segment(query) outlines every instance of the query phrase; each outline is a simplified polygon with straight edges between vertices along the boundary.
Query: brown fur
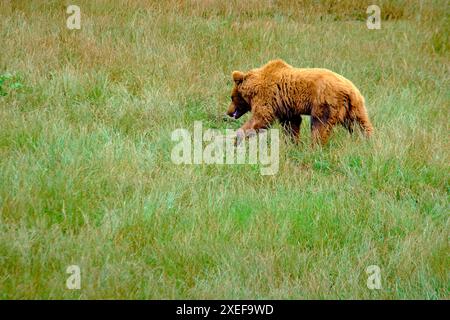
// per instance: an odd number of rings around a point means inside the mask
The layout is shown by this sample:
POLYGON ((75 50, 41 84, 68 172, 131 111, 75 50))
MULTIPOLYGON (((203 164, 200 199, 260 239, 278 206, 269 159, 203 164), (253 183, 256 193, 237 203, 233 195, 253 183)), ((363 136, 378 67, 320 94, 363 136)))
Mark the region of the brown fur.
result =
POLYGON ((313 143, 325 143, 335 125, 340 124, 352 133, 354 123, 358 123, 368 137, 372 134, 373 128, 367 114, 364 98, 351 81, 327 69, 312 68, 306 69, 295 68, 280 60, 273 60, 260 68, 251 70, 246 73, 234 71, 232 75, 234 81, 234 85, 231 96, 232 101, 226 114, 237 119, 248 111, 252 111, 252 116, 240 129, 241 134, 251 129, 258 130, 268 128, 277 118, 283 126, 297 141, 303 115, 311 115, 311 128, 313 143))

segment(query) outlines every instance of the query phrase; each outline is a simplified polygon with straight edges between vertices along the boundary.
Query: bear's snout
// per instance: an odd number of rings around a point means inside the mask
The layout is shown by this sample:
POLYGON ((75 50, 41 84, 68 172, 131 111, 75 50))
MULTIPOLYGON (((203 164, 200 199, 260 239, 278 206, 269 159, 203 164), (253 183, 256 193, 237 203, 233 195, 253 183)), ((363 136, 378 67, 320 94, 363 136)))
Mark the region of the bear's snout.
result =
POLYGON ((242 115, 246 113, 241 110, 233 104, 231 104, 228 109, 226 114, 230 117, 234 119, 239 119, 242 115))
POLYGON ((237 110, 233 110, 235 111, 229 112, 227 114, 228 116, 234 119, 238 119, 242 114, 237 110))
POLYGON ((232 118, 236 118, 235 117, 237 114, 237 108, 233 105, 235 104, 230 104, 230 106, 229 106, 226 114, 228 114, 226 115, 232 118))

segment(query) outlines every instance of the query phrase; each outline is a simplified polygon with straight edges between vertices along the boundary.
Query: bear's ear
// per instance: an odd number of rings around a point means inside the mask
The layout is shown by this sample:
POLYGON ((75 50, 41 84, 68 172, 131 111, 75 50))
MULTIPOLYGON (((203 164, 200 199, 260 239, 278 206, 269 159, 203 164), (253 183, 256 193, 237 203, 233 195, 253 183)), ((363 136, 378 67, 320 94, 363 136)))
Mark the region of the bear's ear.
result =
POLYGON ((244 79, 244 73, 243 73, 240 71, 233 71, 232 73, 232 77, 235 83, 238 84, 242 83, 242 82, 244 79))

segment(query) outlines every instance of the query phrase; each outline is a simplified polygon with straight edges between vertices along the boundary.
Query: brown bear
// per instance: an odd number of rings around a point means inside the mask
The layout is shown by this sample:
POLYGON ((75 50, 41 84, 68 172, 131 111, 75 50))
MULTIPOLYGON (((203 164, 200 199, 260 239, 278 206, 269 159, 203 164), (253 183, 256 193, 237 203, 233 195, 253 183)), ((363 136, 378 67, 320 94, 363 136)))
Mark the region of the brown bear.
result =
POLYGON ((352 134, 355 121, 369 137, 373 133, 373 128, 367 114, 364 97, 360 93, 353 83, 342 76, 326 69, 314 68, 295 68, 280 60, 272 60, 260 68, 253 69, 245 73, 238 71, 232 73, 234 85, 231 95, 231 102, 226 115, 237 119, 248 111, 252 111, 252 116, 237 132, 236 143, 237 145, 252 129, 256 131, 267 128, 278 118, 284 129, 297 141, 302 120, 302 115, 311 115, 311 128, 313 143, 325 143, 335 125, 341 124, 352 134))

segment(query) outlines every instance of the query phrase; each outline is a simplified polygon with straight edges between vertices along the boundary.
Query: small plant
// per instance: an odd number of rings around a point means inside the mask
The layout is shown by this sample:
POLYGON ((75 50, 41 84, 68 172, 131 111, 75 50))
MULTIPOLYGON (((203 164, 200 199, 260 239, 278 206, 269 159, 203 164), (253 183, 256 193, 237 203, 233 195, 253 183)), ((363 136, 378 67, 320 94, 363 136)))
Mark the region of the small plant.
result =
POLYGON ((7 90, 15 90, 19 89, 23 87, 23 84, 19 81, 10 73, 5 73, 0 75, 0 96, 5 96, 8 94, 7 90))

